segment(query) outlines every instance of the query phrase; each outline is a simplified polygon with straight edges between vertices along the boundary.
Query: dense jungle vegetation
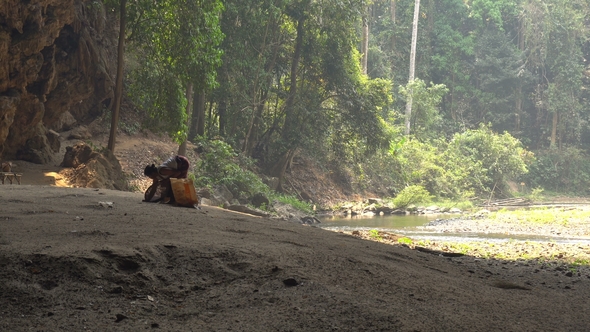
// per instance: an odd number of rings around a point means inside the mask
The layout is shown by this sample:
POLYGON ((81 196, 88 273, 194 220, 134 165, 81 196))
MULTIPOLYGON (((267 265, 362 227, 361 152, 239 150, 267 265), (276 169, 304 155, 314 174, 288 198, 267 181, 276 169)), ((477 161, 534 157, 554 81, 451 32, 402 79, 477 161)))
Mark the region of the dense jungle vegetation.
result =
POLYGON ((302 153, 315 159, 336 176, 347 180, 355 191, 369 189, 391 198, 407 187, 426 189, 430 195, 444 200, 509 196, 507 181, 514 181, 523 192, 543 191, 585 195, 590 186, 590 161, 587 148, 590 142, 589 72, 586 61, 590 58, 588 2, 583 0, 436 0, 288 0, 132 0, 105 0, 104 8, 119 17, 124 37, 124 79, 121 92, 151 119, 141 126, 163 130, 181 141, 191 140, 205 147, 200 169, 207 170, 198 179, 203 186, 214 181, 254 181, 242 170, 234 169, 227 159, 243 165, 257 166, 264 174, 282 179, 294 157, 302 153), (411 46, 416 40, 415 55, 411 46))

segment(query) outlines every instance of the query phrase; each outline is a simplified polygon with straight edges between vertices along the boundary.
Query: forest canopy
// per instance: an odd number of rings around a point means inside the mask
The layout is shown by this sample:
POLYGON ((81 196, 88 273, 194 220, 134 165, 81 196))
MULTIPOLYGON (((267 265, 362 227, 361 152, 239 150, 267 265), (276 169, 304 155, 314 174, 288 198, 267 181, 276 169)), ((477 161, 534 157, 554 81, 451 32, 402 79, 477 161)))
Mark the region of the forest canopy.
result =
MULTIPOLYGON (((168 132, 179 139, 203 142, 214 138, 224 142, 240 156, 251 159, 264 174, 282 179, 295 155, 306 154, 348 180, 353 190, 373 189, 391 197, 410 185, 423 186, 434 196, 453 198, 510 194, 507 181, 545 190, 585 194, 589 187, 590 106, 587 101, 589 82, 588 3, 582 0, 424 0, 300 0, 185 0, 149 1, 137 0, 127 2, 125 94, 153 119, 143 125, 168 132), (413 26, 417 52, 411 53, 413 26), (403 129, 407 122, 410 126, 409 134, 403 129), (413 110, 408 118, 408 102, 413 110)), ((116 11, 119 2, 112 0, 106 4, 116 11)))

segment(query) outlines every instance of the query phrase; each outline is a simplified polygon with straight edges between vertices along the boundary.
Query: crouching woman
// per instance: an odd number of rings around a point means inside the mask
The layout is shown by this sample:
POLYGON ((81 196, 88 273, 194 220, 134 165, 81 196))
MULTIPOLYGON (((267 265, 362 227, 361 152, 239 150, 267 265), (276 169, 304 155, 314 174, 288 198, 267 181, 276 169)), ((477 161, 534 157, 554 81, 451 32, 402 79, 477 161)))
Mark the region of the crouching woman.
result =
POLYGON ((174 198, 170 178, 187 178, 190 163, 186 157, 179 155, 170 158, 159 166, 155 166, 155 164, 149 165, 145 167, 144 174, 145 175, 153 180, 152 185, 145 191, 144 202, 151 202, 174 203, 174 198))

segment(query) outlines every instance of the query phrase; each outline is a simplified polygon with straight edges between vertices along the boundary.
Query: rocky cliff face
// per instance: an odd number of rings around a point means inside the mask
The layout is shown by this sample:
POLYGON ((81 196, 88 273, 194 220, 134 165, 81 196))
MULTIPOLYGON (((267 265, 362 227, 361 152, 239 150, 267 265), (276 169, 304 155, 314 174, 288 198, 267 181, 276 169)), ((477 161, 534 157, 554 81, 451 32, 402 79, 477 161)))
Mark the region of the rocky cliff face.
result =
POLYGON ((64 127, 64 123, 72 124, 73 119, 82 124, 97 116, 110 107, 115 79, 117 28, 113 14, 106 11, 100 0, 0 0, 0 160, 20 159, 38 163, 50 162, 51 149, 56 149, 56 132, 69 129, 64 127))

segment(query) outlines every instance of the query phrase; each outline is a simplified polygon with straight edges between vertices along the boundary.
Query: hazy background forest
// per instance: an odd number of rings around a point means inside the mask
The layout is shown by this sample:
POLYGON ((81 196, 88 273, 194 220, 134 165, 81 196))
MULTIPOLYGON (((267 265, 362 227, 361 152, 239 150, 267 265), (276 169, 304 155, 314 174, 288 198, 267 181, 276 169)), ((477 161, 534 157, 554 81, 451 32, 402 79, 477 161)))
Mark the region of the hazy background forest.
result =
POLYGON ((124 34, 124 76, 122 92, 147 119, 144 123, 119 123, 119 127, 148 128, 166 132, 182 142, 188 139, 203 147, 196 181, 201 185, 223 182, 241 184, 244 191, 259 191, 263 186, 250 170, 282 179, 294 157, 303 156, 314 159, 330 174, 347 182, 353 191, 371 190, 391 198, 405 189, 443 199, 462 199, 509 196, 508 181, 512 181, 524 195, 539 191, 586 195, 590 182, 590 162, 588 155, 590 106, 587 101, 590 83, 586 60, 590 55, 588 14, 590 9, 586 0, 421 0, 222 0, 176 0, 150 1, 105 0, 105 8, 120 19, 124 34), (410 79, 412 32, 417 17, 414 80, 410 79))

